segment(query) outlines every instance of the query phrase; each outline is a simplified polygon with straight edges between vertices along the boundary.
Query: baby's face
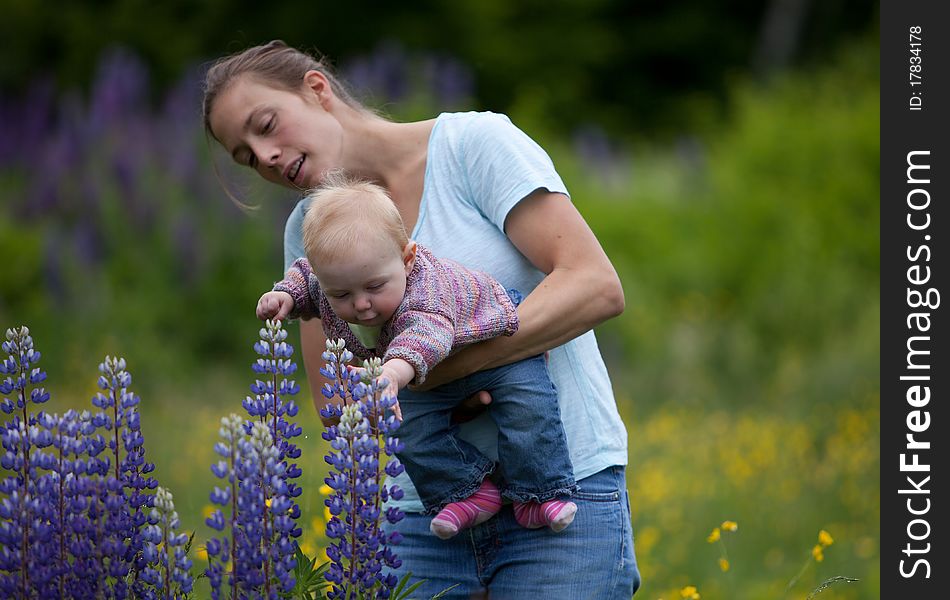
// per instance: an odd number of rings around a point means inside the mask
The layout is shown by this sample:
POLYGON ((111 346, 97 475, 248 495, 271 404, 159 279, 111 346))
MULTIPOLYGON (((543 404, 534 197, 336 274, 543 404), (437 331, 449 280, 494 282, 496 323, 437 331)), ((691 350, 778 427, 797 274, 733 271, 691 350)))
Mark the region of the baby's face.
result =
POLYGON ((414 253, 400 252, 391 241, 380 239, 363 242, 344 258, 313 266, 315 275, 335 314, 346 322, 367 326, 379 326, 389 320, 401 303, 406 291, 407 277, 412 267, 414 253))

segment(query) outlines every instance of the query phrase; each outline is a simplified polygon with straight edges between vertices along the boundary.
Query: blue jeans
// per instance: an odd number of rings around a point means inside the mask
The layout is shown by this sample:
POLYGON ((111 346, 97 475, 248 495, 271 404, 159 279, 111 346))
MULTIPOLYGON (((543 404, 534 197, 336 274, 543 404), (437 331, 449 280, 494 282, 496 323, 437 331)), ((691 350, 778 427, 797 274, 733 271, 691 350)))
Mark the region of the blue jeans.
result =
POLYGON ((461 400, 481 390, 489 391, 493 399, 488 411, 498 428, 498 447, 499 463, 496 478, 503 496, 514 501, 544 501, 572 495, 576 490, 572 467, 558 407, 557 393, 548 373, 545 356, 540 355, 500 367, 481 371, 426 392, 400 391, 399 400, 404 419, 397 433, 405 448, 398 456, 418 492, 427 513, 434 514, 449 503, 465 499, 477 490, 486 476, 495 470, 494 462, 473 446, 457 437, 458 426, 451 422, 451 413, 461 400))
POLYGON ((412 512, 395 526, 386 524, 386 529, 397 529, 405 539, 393 550, 404 562, 396 574, 399 578, 408 572, 412 572, 412 581, 426 580, 413 596, 426 599, 451 586, 459 584, 443 597, 453 600, 488 597, 492 600, 521 600, 535 598, 581 600, 629 600, 640 585, 640 577, 635 558, 628 496, 623 466, 614 466, 579 481, 579 490, 572 500, 579 506, 573 524, 557 534, 547 529, 526 529, 517 524, 510 505, 506 505, 497 516, 448 540, 441 540, 430 533, 428 516, 412 512))

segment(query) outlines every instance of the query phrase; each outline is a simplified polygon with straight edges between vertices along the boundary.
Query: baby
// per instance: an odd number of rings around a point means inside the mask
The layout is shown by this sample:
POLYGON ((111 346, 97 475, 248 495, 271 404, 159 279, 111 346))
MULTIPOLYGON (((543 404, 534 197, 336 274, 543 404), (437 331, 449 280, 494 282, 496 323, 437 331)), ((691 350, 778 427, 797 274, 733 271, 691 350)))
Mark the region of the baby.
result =
MULTIPOLYGON (((308 257, 296 260, 284 278, 258 300, 257 315, 260 319, 320 318, 327 339, 345 339, 347 348, 358 358, 380 357, 388 395, 397 396, 399 388, 424 382, 430 369, 455 350, 472 343, 515 332, 519 324, 516 307, 522 297, 483 272, 470 270, 451 260, 437 258, 424 247, 409 239, 399 212, 382 187, 332 172, 319 189, 312 193, 303 226, 304 244, 308 257)), ((429 527, 442 540, 489 519, 501 509, 502 496, 512 500, 516 522, 527 528, 547 527, 560 532, 573 521, 577 506, 568 499, 577 489, 560 418, 555 387, 549 378, 543 354, 511 364, 473 374, 457 382, 441 386, 394 407, 402 422, 399 433, 405 448, 399 455, 428 514, 436 514, 429 527), (449 415, 461 399, 460 389, 488 390, 494 399, 488 410, 499 429, 498 451, 502 483, 501 491, 487 476, 496 468, 492 460, 457 436, 449 415)))

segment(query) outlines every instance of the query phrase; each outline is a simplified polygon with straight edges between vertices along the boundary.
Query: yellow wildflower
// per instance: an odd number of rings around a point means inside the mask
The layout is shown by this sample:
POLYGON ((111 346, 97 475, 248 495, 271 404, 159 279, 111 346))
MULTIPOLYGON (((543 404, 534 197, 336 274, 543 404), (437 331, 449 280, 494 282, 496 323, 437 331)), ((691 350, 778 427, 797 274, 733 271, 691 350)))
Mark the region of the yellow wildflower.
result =
POLYGON ((714 528, 707 538, 707 543, 713 543, 717 542, 720 538, 720 529, 718 528, 714 528))
POLYGON ((834 543, 834 540, 830 534, 825 530, 820 530, 818 537, 819 544, 823 547, 827 547, 834 543))
POLYGON ((202 507, 202 513, 205 519, 209 518, 213 514, 216 509, 215 505, 207 504, 202 507))
POLYGON ((196 548, 196 555, 199 559, 204 561, 208 560, 208 554, 206 549, 203 545, 196 548))
POLYGON ((721 525, 721 529, 734 532, 737 531, 738 526, 736 522, 727 520, 722 523, 721 525))
POLYGON ((726 572, 730 569, 730 564, 728 560, 724 558, 720 558, 719 561, 719 566, 721 570, 721 571, 726 572))
POLYGON ((680 590, 680 594, 683 599, 690 600, 700 600, 701 596, 698 592, 696 587, 691 585, 685 587, 680 590))
POLYGON ((329 507, 324 506, 324 519, 328 524, 331 519, 333 515, 332 514, 329 508, 329 507))
POLYGON ((323 495, 327 496, 333 493, 333 489, 325 483, 319 487, 319 493, 323 495))
POLYGON ((272 503, 272 499, 270 498, 266 498, 265 500, 265 504, 267 508, 270 508, 272 503))
POLYGON ((823 553, 823 548, 820 544, 814 546, 812 550, 812 554, 814 558, 817 562, 822 562, 824 558, 823 553))

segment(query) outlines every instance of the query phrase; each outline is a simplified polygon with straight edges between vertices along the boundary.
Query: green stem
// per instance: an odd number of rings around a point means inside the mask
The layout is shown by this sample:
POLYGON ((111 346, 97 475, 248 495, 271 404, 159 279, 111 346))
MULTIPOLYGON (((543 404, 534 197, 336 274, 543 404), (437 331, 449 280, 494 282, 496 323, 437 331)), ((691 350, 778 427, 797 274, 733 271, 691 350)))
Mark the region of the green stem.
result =
POLYGON ((60 428, 59 435, 59 528, 58 534, 60 543, 59 554, 60 572, 58 578, 59 596, 65 599, 64 590, 65 565, 67 565, 65 540, 67 528, 65 513, 64 480, 63 472, 64 466, 64 455, 63 446, 64 444, 62 432, 60 428))
POLYGON ((173 566, 173 553, 169 550, 171 550, 168 538, 168 528, 167 515, 163 515, 162 522, 163 534, 163 538, 162 542, 165 550, 166 560, 164 567, 164 587, 166 595, 166 598, 172 598, 172 595, 170 585, 170 573, 173 566))
MULTIPOLYGON (((30 475, 31 468, 30 461, 29 419, 24 383, 24 387, 19 390, 20 401, 22 405, 23 436, 22 436, 24 460, 23 483, 23 493, 21 499, 23 506, 21 513, 24 517, 21 550, 21 581, 23 588, 23 598, 29 598, 30 582, 27 568, 31 517, 29 513, 29 505, 30 475)), ((27 375, 26 370, 23 366, 22 356, 21 354, 20 369, 20 376, 25 382, 27 375)))
POLYGON ((805 572, 812 562, 811 556, 804 564, 797 574, 791 579, 784 590, 783 594, 787 594, 793 586, 801 577, 805 572))

